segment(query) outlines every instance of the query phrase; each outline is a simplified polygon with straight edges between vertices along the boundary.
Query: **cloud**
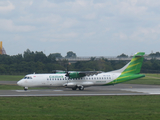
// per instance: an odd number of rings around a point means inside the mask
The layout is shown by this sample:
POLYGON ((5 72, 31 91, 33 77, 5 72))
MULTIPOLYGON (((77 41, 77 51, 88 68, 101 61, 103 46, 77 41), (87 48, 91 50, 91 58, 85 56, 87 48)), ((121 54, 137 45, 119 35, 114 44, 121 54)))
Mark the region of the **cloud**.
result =
MULTIPOLYGON (((93 46, 97 46, 97 53, 103 53, 101 46, 112 45, 118 46, 123 40, 123 45, 128 46, 132 43, 141 44, 141 43, 146 44, 157 42, 158 43, 160 36, 160 28, 159 23, 160 19, 159 15, 160 7, 160 1, 156 0, 113 0, 115 1, 107 0, 33 0, 21 1, 17 0, 11 1, 11 0, 0 2, 0 13, 4 13, 0 17, 0 23, 1 38, 8 38, 5 36, 12 35, 10 37, 20 41, 21 39, 25 40, 27 44, 33 43, 35 45, 39 44, 43 47, 52 48, 53 43, 61 51, 66 47, 66 41, 69 46, 73 46, 77 45, 75 48, 76 50, 78 45, 82 45, 87 44, 83 47, 84 49, 82 54, 86 54, 85 50, 89 49, 88 54, 94 52, 90 52, 94 49, 88 45, 88 43, 93 46)), ((37 46, 34 49, 44 49, 37 46)), ((111 48, 107 48, 109 52, 111 48)))
POLYGON ((94 13, 90 13, 92 14, 88 14, 83 17, 86 19, 90 19, 88 20, 95 19, 96 18, 96 14, 94 13))
POLYGON ((83 34, 87 37, 91 37, 96 34, 95 32, 91 32, 89 33, 85 33, 83 34))
POLYGON ((34 26, 26 25, 21 26, 23 25, 15 25, 12 20, 0 19, 0 24, 1 22, 0 26, 0 30, 2 31, 11 32, 28 32, 36 29, 35 28, 34 26))
POLYGON ((24 39, 21 35, 17 34, 13 35, 13 39, 12 37, 13 40, 18 42, 23 40, 24 39))
MULTIPOLYGON (((44 0, 39 3, 38 4, 40 8, 54 8, 58 7, 56 3, 52 2, 49 2, 48 0, 44 0)), ((38 2, 39 2, 39 0, 35 0, 38 2)))
POLYGON ((57 33, 54 31, 51 35, 51 32, 47 33, 43 33, 42 35, 38 35, 40 36, 38 37, 40 41, 45 42, 63 42, 72 41, 72 42, 76 40, 75 38, 78 36, 78 33, 73 32, 63 33, 57 33))
POLYGON ((15 6, 9 1, 0 1, 0 13, 8 12, 11 11, 15 9, 15 6))
POLYGON ((157 26, 150 28, 146 28, 140 27, 136 30, 138 31, 136 31, 132 34, 131 34, 130 38, 133 40, 134 38, 136 41, 136 38, 138 42, 139 41, 147 43, 152 43, 154 40, 154 42, 158 42, 159 41, 160 33, 160 25, 157 25, 157 26))
POLYGON ((80 23, 75 19, 73 18, 66 18, 61 25, 62 28, 70 28, 80 23))
POLYGON ((121 40, 127 40, 128 37, 127 36, 125 33, 119 32, 121 33, 118 33, 114 34, 114 36, 121 40))

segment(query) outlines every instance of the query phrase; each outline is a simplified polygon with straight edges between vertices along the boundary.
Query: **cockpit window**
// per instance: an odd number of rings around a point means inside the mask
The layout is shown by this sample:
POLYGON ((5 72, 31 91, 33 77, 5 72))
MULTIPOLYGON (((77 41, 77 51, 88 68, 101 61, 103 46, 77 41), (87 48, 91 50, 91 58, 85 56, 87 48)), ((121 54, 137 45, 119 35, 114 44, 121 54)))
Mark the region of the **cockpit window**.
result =
POLYGON ((24 79, 32 79, 32 77, 26 77, 28 76, 24 77, 24 79))

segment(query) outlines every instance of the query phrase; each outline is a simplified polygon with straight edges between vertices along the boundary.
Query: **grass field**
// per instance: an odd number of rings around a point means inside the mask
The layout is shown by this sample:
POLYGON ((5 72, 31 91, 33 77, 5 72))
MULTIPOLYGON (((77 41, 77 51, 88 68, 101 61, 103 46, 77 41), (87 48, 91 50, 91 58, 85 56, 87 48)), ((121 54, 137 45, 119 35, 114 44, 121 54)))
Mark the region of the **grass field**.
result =
POLYGON ((21 120, 19 119, 28 120, 36 120, 34 119, 43 120, 51 120, 49 119, 58 120, 76 120, 83 120, 81 119, 88 120, 156 120, 160 119, 160 103, 159 105, 160 96, 87 96, 85 97, 0 97, 0 119, 3 120, 10 120, 8 119, 17 120, 21 120))
POLYGON ((25 75, 0 75, 0 81, 17 81, 23 78, 25 75))
POLYGON ((125 82, 123 83, 128 84, 145 84, 156 85, 160 85, 160 74, 145 74, 146 76, 142 78, 138 79, 125 82))
MULTIPOLYGON (((16 85, 0 85, 0 90, 23 90, 23 87, 16 85)), ((29 87, 29 90, 39 89, 37 90, 42 89, 58 89, 55 87, 29 87)))

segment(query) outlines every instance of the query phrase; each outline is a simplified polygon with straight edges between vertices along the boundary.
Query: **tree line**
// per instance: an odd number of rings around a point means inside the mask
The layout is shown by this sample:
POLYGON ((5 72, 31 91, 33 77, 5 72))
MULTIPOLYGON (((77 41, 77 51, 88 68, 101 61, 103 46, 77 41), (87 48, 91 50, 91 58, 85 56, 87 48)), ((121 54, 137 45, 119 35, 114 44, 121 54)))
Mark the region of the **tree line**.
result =
MULTIPOLYGON (((108 60, 104 58, 98 59, 93 59, 93 58, 89 61, 81 61, 67 65, 69 64, 68 59, 58 60, 55 58, 60 58, 62 57, 60 53, 53 53, 47 56, 42 52, 34 52, 27 49, 23 54, 13 55, 14 56, 6 55, 0 55, 0 74, 13 75, 22 75, 36 73, 51 73, 55 70, 62 70, 66 71, 68 65, 68 68, 71 71, 105 71, 105 72, 114 70, 119 69, 129 62, 130 61, 116 61, 108 60)), ((144 59, 141 72, 146 73, 160 73, 160 61, 155 59, 154 60, 154 56, 153 59, 148 61, 144 59)), ((76 54, 71 51, 69 51, 65 57, 66 58, 72 57, 76 57, 76 54)), ((123 53, 122 56, 125 56, 123 53)), ((154 55, 153 52, 152 55, 154 55)))

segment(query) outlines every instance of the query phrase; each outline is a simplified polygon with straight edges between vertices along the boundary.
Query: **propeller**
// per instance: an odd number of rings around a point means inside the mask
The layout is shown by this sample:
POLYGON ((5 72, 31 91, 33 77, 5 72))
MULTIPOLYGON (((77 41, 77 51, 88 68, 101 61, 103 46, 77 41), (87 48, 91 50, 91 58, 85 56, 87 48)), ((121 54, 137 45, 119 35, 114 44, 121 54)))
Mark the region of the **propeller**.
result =
POLYGON ((67 64, 66 75, 65 76, 69 77, 68 66, 70 64, 67 64))

